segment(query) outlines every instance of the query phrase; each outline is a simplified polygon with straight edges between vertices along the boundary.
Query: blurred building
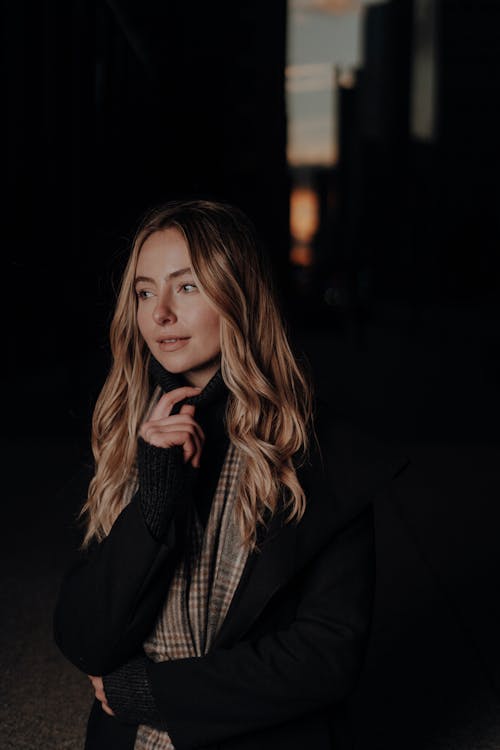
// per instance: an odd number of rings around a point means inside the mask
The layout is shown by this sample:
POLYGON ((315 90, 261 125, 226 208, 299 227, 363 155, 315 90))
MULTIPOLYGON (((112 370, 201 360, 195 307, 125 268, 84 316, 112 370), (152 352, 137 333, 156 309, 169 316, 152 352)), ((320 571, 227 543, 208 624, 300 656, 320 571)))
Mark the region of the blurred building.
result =
MULTIPOLYGON (((336 308, 369 306, 378 300, 411 301, 415 304, 472 301, 494 294, 499 287, 498 171, 500 164, 498 149, 499 120, 496 105, 499 82, 499 58, 496 32, 500 19, 500 5, 494 0, 475 4, 464 0, 389 0, 358 7, 361 23, 361 46, 358 64, 346 69, 336 65, 333 87, 335 98, 335 158, 330 165, 309 165, 309 182, 319 197, 320 219, 307 276, 312 301, 318 298, 318 283, 325 303, 336 308)), ((316 314, 328 314, 322 302, 316 314)))

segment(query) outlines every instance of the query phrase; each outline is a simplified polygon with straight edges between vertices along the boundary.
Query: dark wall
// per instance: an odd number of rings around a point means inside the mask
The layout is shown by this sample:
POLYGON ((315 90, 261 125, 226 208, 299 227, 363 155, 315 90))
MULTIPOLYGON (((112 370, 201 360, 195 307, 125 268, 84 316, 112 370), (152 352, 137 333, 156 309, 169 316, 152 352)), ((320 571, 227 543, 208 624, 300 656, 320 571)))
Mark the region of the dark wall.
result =
POLYGON ((286 166, 284 80, 286 3, 257 1, 239 3, 131 2, 124 0, 90 3, 81 0, 34 2, 8 3, 4 13, 3 60, 7 130, 4 146, 7 189, 4 224, 9 250, 6 263, 17 280, 7 288, 5 313, 9 318, 7 363, 2 375, 6 386, 26 370, 35 393, 52 394, 51 411, 60 407, 65 429, 87 430, 88 415, 108 366, 107 335, 116 287, 136 222, 148 207, 164 199, 205 196, 232 202, 247 211, 256 224, 282 282, 286 285, 288 242, 288 180, 286 166))

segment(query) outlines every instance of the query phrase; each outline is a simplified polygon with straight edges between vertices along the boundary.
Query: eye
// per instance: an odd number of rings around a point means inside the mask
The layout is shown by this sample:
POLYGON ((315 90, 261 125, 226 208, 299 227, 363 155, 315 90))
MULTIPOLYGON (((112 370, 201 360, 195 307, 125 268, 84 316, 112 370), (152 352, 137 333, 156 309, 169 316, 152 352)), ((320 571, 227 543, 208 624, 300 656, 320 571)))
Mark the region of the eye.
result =
POLYGON ((181 289, 184 289, 186 287, 191 287, 196 288, 196 285, 188 283, 181 285, 181 289))
POLYGON ((147 290, 144 289, 140 290, 136 290, 136 294, 139 299, 144 299, 148 298, 144 295, 150 294, 152 293, 147 290))

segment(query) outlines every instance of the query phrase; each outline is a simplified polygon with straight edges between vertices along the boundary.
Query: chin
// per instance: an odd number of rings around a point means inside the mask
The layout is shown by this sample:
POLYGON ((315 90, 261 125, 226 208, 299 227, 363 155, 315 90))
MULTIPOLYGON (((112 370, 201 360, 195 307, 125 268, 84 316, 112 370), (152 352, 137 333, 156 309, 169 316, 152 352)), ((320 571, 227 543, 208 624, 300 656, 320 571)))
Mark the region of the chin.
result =
POLYGON ((167 352, 156 349, 152 352, 155 358, 170 372, 174 374, 182 374, 186 372, 202 372, 205 370, 214 370, 214 372, 220 367, 221 355, 220 351, 207 355, 189 356, 188 352, 178 351, 167 352))

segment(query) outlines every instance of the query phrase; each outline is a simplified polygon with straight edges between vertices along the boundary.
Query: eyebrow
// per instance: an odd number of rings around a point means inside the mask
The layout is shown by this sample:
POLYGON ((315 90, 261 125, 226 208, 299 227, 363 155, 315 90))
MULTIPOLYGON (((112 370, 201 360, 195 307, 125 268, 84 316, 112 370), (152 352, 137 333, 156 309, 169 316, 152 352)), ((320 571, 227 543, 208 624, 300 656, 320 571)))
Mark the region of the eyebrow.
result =
MULTIPOLYGON (((191 266, 181 269, 172 272, 165 277, 165 280, 182 276, 192 272, 191 266)), ((136 284, 142 282, 155 283, 155 280, 149 277, 143 276, 136 276, 134 283, 136 284)))

